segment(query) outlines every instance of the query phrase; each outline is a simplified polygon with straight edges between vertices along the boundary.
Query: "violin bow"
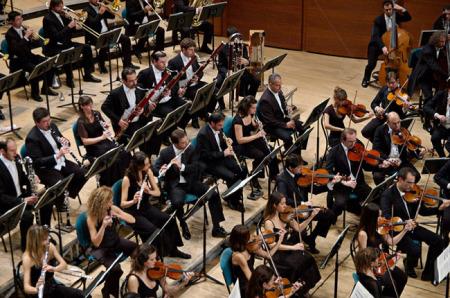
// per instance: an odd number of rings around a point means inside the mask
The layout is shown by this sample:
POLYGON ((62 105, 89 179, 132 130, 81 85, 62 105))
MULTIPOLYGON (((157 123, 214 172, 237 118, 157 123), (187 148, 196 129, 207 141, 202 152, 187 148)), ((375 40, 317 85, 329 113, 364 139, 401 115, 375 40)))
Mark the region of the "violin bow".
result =
MULTIPOLYGON (((385 114, 387 110, 390 106, 395 100, 395 98, 396 97, 398 96, 395 93, 395 89, 392 93, 394 94, 395 97, 394 97, 394 99, 391 101, 389 103, 384 110, 385 110, 385 114)), ((400 91, 403 90, 404 86, 405 86, 409 79, 408 77, 403 84, 401 87, 398 83, 397 85, 399 89, 400 87, 400 91)), ((401 97, 402 101, 404 100, 401 97)))
MULTIPOLYGON (((368 139, 365 147, 364 145, 364 151, 361 156, 361 158, 359 162, 358 169, 356 173, 355 179, 357 179, 358 176, 360 171, 361 171, 362 166, 364 159, 364 154, 369 142, 369 141, 368 139)), ((351 168, 350 171, 351 173, 351 168)))
MULTIPOLYGON (((349 116, 349 121, 348 128, 352 127, 351 126, 352 119, 353 113, 353 109, 351 109, 351 112, 349 116)), ((357 90, 355 90, 355 95, 353 101, 353 105, 357 104, 356 103, 357 94, 357 90)))
POLYGON ((429 182, 430 176, 431 176, 431 172, 429 170, 428 173, 429 171, 426 182, 421 194, 419 202, 414 219, 414 221, 417 221, 417 218, 419 214, 419 211, 421 207, 423 199, 425 192, 426 189, 429 182))
MULTIPOLYGON (((399 296, 394 279, 393 280, 392 274, 387 261, 386 257, 383 255, 383 260, 385 264, 386 268, 387 271, 390 279, 392 283, 393 288, 396 296, 396 298, 399 298, 399 296)), ((385 253, 381 250, 380 254, 383 254, 385 253)))
MULTIPOLYGON (((401 150, 399 152, 399 159, 403 151, 406 146, 408 140, 406 139, 406 135, 405 137, 405 141, 403 145, 401 146, 401 150)), ((413 119, 411 125, 412 128, 415 122, 415 119, 413 119)), ((409 131, 406 127, 405 129, 409 131)))

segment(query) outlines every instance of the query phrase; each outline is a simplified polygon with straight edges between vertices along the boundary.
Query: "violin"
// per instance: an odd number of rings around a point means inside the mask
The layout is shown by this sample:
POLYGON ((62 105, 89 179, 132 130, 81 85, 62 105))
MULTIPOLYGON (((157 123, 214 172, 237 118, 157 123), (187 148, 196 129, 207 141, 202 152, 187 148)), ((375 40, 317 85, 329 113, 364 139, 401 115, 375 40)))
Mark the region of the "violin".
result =
POLYGON ((422 189, 419 185, 415 184, 414 183, 411 190, 406 192, 404 197, 405 199, 408 203, 412 203, 417 202, 422 196, 422 202, 424 203, 425 207, 432 208, 438 207, 440 201, 444 202, 443 201, 446 199, 439 197, 439 193, 438 190, 431 188, 425 188, 425 190, 422 189))
MULTIPOLYGON (((267 298, 276 298, 281 297, 279 296, 285 297, 291 294, 292 293, 293 285, 287 278, 282 278, 278 285, 271 289, 265 290, 264 297, 267 298)), ((300 283, 302 287, 305 283, 306 282, 302 281, 300 283)))
MULTIPOLYGON (((263 240, 261 239, 261 235, 252 235, 250 239, 247 243, 246 245, 246 249, 250 252, 255 252, 261 247, 263 240)), ((276 235, 280 234, 279 233, 275 233, 271 230, 266 230, 262 232, 262 237, 267 244, 271 244, 275 243, 276 239, 276 235)))
POLYGON ((310 216, 311 212, 315 209, 319 208, 323 211, 324 207, 318 206, 311 206, 303 204, 299 205, 296 209, 290 206, 287 206, 283 212, 279 214, 281 220, 286 223, 290 222, 293 218, 300 219, 306 219, 310 216))
POLYGON ((422 140, 417 136, 411 134, 406 128, 402 127, 401 126, 400 132, 394 133, 392 133, 391 138, 391 142, 396 145, 402 145, 406 146, 407 149, 411 151, 415 151, 420 148, 425 148, 422 144, 422 140))
MULTIPOLYGON (((190 272, 188 271, 183 270, 181 265, 175 263, 171 264, 166 264, 162 262, 156 261, 154 267, 147 270, 147 277, 153 280, 158 280, 165 276, 166 276, 174 280, 178 280, 182 278, 183 277, 183 273, 190 272)), ((201 274, 199 273, 195 273, 195 275, 199 276, 201 274)))
POLYGON ((339 114, 349 116, 354 115, 358 117, 362 117, 369 112, 364 104, 353 104, 351 100, 345 99, 339 105, 337 109, 337 110, 339 114))
POLYGON ((389 219, 383 217, 379 217, 377 221, 377 230, 378 234, 383 235, 387 235, 388 233, 392 231, 397 232, 401 232, 404 228, 404 227, 407 223, 403 221, 400 217, 393 217, 389 219))
POLYGON ((381 252, 376 261, 378 265, 378 266, 374 268, 374 274, 379 277, 382 277, 386 273, 388 269, 392 269, 396 264, 399 259, 400 261, 400 256, 396 254, 392 255, 390 255, 384 252, 381 252))
POLYGON ((375 150, 366 150, 363 144, 359 143, 357 143, 349 150, 348 151, 348 157, 350 161, 361 162, 359 161, 363 160, 368 164, 372 166, 376 166, 380 163, 384 161, 384 159, 380 157, 381 155, 379 151, 375 150))
POLYGON ((301 187, 306 187, 310 185, 312 183, 316 185, 325 185, 337 175, 335 175, 329 174, 328 170, 324 169, 318 169, 313 171, 308 168, 304 167, 302 167, 300 171, 300 176, 297 180, 297 185, 301 187))
POLYGON ((393 91, 389 92, 387 96, 388 101, 393 102, 399 106, 410 109, 411 110, 415 110, 416 108, 417 107, 413 106, 411 102, 408 101, 409 97, 407 93, 402 92, 401 88, 398 88, 393 91))

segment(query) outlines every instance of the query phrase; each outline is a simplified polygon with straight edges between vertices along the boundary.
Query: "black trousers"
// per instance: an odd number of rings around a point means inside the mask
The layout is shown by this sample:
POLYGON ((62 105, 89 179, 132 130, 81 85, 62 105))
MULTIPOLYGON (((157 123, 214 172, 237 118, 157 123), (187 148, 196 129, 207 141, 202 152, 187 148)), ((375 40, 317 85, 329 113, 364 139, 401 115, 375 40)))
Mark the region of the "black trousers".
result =
MULTIPOLYGON (((184 198, 186 194, 192 194, 199 197, 206 193, 209 188, 207 185, 199 181, 196 181, 190 184, 186 183, 179 183, 175 186, 169 189, 168 190, 168 195, 173 207, 177 208, 177 215, 180 220, 183 215, 184 198)), ((208 201, 208 205, 210 212, 213 225, 213 228, 219 227, 221 222, 225 220, 219 194, 215 191, 208 201)))
POLYGON ((333 204, 331 208, 337 218, 342 213, 344 209, 348 211, 358 215, 361 213, 361 209, 360 202, 366 199, 371 190, 371 188, 365 183, 358 183, 354 189, 346 187, 336 187, 332 192, 334 199, 333 204))
MULTIPOLYGON (((235 152, 240 156, 244 156, 253 159, 252 166, 253 171, 271 151, 268 147, 267 143, 261 138, 256 139, 256 140, 240 145, 235 146, 235 152)), ((273 158, 270 162, 268 166, 269 170, 269 177, 276 177, 279 171, 278 166, 278 162, 276 158, 273 158)), ((262 178, 264 177, 264 171, 257 177, 262 178)))
POLYGON ((387 176, 390 176, 402 168, 406 167, 411 168, 414 173, 415 177, 415 181, 416 183, 420 181, 421 177, 420 172, 416 169, 414 165, 408 161, 403 162, 403 160, 400 166, 401 167, 395 168, 389 167, 385 169, 380 169, 380 168, 373 172, 373 179, 376 185, 377 185, 381 183, 385 180, 387 176))
MULTIPOLYGON (((256 96, 260 83, 260 80, 252 74, 247 70, 244 70, 243 76, 242 74, 238 87, 239 85, 239 96, 245 97, 245 96, 249 95, 256 96)), ((223 83, 227 76, 227 73, 220 71, 219 71, 217 76, 216 79, 217 81, 216 85, 219 89, 221 87, 223 83)))
MULTIPOLYGON (((11 73, 16 71, 22 69, 30 74, 34 69, 36 65, 46 60, 47 59, 39 55, 32 54, 26 59, 22 59, 14 58, 10 60, 10 65, 11 73)), ((43 82, 42 90, 46 90, 48 84, 51 84, 54 74, 54 70, 52 69, 45 74, 34 79, 30 80, 31 92, 32 95, 39 95, 39 81, 42 80, 43 82)), ((23 79, 25 80, 25 76, 23 79)))
POLYGON ((443 240, 437 235, 429 230, 418 225, 412 232, 408 232, 397 245, 397 248, 402 251, 407 253, 407 266, 411 269, 413 269, 419 258, 421 253, 421 247, 419 242, 425 242, 428 246, 428 252, 427 257, 422 276, 433 277, 434 275, 434 263, 436 259, 443 250, 444 246, 443 240))
MULTIPOLYGON (((123 61, 123 66, 128 68, 131 64, 131 42, 129 37, 125 35, 120 35, 118 42, 121 46, 122 55, 123 61)), ((102 48, 99 50, 98 59, 99 65, 105 65, 105 62, 108 58, 107 53, 108 55, 108 51, 106 48, 102 48)))
MULTIPOLYGON (((67 188, 70 198, 75 198, 86 182, 85 175, 86 171, 73 162, 67 159, 66 156, 65 165, 60 171, 53 169, 41 168, 36 171, 42 182, 47 188, 54 185, 60 180, 64 179, 74 173, 73 177, 67 188)), ((49 204, 41 209, 40 208, 40 213, 41 225, 46 225, 50 226, 51 218, 52 208, 54 204, 58 205, 63 203, 64 195, 56 199, 53 204, 49 204)))
MULTIPOLYGON (((126 256, 130 256, 136 248, 137 244, 129 240, 120 237, 120 242, 113 248, 101 248, 93 249, 91 253, 97 260, 107 268, 110 267, 116 258, 118 253, 123 252, 126 256)), ((119 284, 120 278, 123 272, 119 263, 117 263, 111 270, 108 276, 106 277, 105 284, 102 290, 102 297, 109 297, 110 294, 117 298, 119 298, 119 284)))
POLYGON ((382 51, 377 45, 373 44, 369 44, 368 46, 367 55, 368 63, 365 68, 364 76, 363 80, 366 81, 370 81, 370 77, 372 73, 376 66, 378 58, 382 53, 382 51))
POLYGON ((33 225, 34 217, 32 210, 32 208, 27 206, 22 216, 20 223, 21 246, 21 250, 25 252, 26 246, 26 241, 28 229, 33 225))
MULTIPOLYGON (((53 277, 51 280, 47 281, 46 282, 44 286, 44 297, 53 298, 58 298, 62 297, 67 298, 80 298, 84 297, 83 292, 79 289, 74 288, 65 286, 60 283, 57 283, 55 279, 53 277)), ((38 297, 38 295, 30 295, 26 297, 38 297)))
POLYGON ((433 147, 440 157, 445 157, 446 155, 442 144, 442 140, 446 140, 445 148, 450 152, 450 129, 446 129, 446 128, 440 125, 434 127, 431 136, 431 141, 433 145, 433 147))
MULTIPOLYGON (((286 150, 290 148, 291 145, 292 147, 293 141, 291 136, 294 132, 294 130, 292 129, 291 129, 279 127, 275 128, 265 128, 265 131, 271 135, 276 137, 277 139, 281 139, 284 143, 284 149, 286 150)), ((295 121, 295 131, 296 131, 301 135, 304 131, 305 130, 302 125, 302 122, 298 121, 295 121)))
POLYGON ((380 119, 376 117, 375 117, 366 124, 361 131, 362 135, 366 138, 372 142, 373 142, 375 132, 376 128, 377 128, 385 123, 387 121, 384 119, 380 119))
MULTIPOLYGON (((162 27, 158 27, 156 30, 155 35, 155 46, 154 51, 163 51, 164 49, 164 39, 165 31, 162 27)), ((135 53, 141 53, 143 50, 147 41, 148 41, 148 38, 142 38, 137 41, 137 42, 134 48, 135 53)), ((133 36, 136 34, 138 27, 137 25, 130 25, 125 28, 125 35, 129 37, 133 36)))
POLYGON ((177 44, 179 43, 178 38, 178 32, 182 33, 181 34, 181 39, 183 39, 187 37, 189 37, 193 38, 196 32, 201 30, 204 34, 202 45, 201 47, 206 47, 207 45, 208 44, 212 42, 213 33, 213 26, 210 22, 204 21, 197 27, 185 27, 180 31, 173 30, 172 38, 173 44, 177 44))
POLYGON ((442 230, 444 237, 445 245, 448 245, 449 240, 450 226, 450 208, 448 207, 442 211, 442 221, 441 226, 442 224, 442 230))
MULTIPOLYGON (((160 149, 161 145, 161 139, 157 133, 153 133, 150 139, 145 141, 142 145, 139 146, 139 149, 144 152, 150 157, 153 154, 159 154, 160 149)), ((121 144, 127 144, 131 139, 134 133, 139 129, 146 125, 150 120, 144 117, 140 117, 138 121, 129 123, 129 125, 122 136, 118 141, 121 144)))
POLYGON ((382 285, 383 285, 382 296, 385 297, 397 297, 396 292, 397 291, 399 297, 400 297, 406 285, 408 277, 405 272, 398 268, 399 267, 393 267, 395 268, 390 271, 391 275, 389 275, 389 272, 386 272, 381 279, 382 285), (391 278, 392 275, 392 280, 391 278))
POLYGON ((314 218, 313 220, 317 222, 316 226, 313 229, 310 235, 311 239, 316 239, 318 235, 319 236, 326 238, 327 235, 330 228, 332 224, 336 222, 336 215, 335 215, 333 210, 328 209, 324 209, 318 213, 314 218))

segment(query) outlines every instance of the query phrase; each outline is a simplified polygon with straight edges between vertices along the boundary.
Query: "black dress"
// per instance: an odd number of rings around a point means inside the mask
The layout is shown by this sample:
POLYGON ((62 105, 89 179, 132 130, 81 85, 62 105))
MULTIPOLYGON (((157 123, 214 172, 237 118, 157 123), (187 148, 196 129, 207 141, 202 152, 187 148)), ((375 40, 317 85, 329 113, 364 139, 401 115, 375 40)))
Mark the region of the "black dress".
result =
POLYGON ((139 294, 141 298, 154 298, 158 297, 157 294, 157 293, 159 286, 159 281, 155 281, 156 283, 155 287, 154 288, 150 288, 146 285, 144 281, 142 281, 140 277, 137 275, 133 273, 130 273, 129 276, 133 275, 134 276, 137 278, 139 284, 138 287, 138 294, 139 294))
MULTIPOLYGON (((345 116, 339 116, 333 106, 334 105, 329 105, 323 112, 329 115, 329 124, 335 127, 343 128, 344 130, 345 126, 344 122, 345 116)), ((328 137, 329 147, 332 147, 338 144, 339 144, 340 140, 341 132, 339 131, 330 131, 328 137)))
MULTIPOLYGON (((248 280, 244 273, 239 265, 234 265, 233 263, 232 267, 232 271, 234 276, 239 282, 241 297, 244 298, 247 288, 248 280)), ((251 271, 253 272, 254 268, 254 260, 255 262, 254 254, 250 254, 250 258, 247 262, 247 264, 251 271)))

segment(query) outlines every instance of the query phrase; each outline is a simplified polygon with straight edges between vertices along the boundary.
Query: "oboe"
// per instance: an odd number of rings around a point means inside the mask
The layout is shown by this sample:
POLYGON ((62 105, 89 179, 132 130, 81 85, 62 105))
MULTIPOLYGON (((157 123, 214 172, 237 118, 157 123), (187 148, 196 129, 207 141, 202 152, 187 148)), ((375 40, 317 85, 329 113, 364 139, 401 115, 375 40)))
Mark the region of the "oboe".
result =
POLYGON ((43 268, 47 266, 49 252, 50 240, 50 234, 47 238, 46 248, 43 260, 41 273, 39 279, 43 279, 43 283, 39 286, 38 291, 38 298, 43 298, 45 282, 46 268, 43 268))
POLYGON ((139 210, 142 199, 142 198, 144 191, 145 184, 147 183, 148 178, 148 174, 146 174, 141 185, 139 192, 139 199, 137 205, 137 209, 139 210))
POLYGON ((108 128, 106 122, 101 120, 99 114, 100 113, 95 112, 93 113, 96 120, 97 121, 98 121, 102 128, 104 132, 106 132, 107 139, 114 143, 114 144, 117 148, 119 145, 119 144, 113 136, 111 132, 108 128))
POLYGON ((52 134, 56 137, 57 141, 63 146, 61 147, 67 148, 69 149, 69 153, 77 164, 78 164, 81 168, 82 164, 78 159, 71 149, 70 146, 70 142, 66 139, 57 135, 54 130, 51 130, 52 134))
MULTIPOLYGON (((255 115, 254 119, 256 123, 258 126, 258 128, 257 133, 261 131, 263 131, 263 126, 262 122, 258 119, 256 115, 255 115)), ((262 136, 268 149, 269 149, 270 152, 271 150, 271 149, 269 145, 268 141, 264 133, 263 136, 262 136)))
POLYGON ((227 148, 231 151, 234 158, 241 171, 242 171, 242 169, 241 165, 237 156, 233 150, 232 146, 231 139, 227 137, 223 132, 222 134, 223 138, 225 141, 227 145, 227 148))

